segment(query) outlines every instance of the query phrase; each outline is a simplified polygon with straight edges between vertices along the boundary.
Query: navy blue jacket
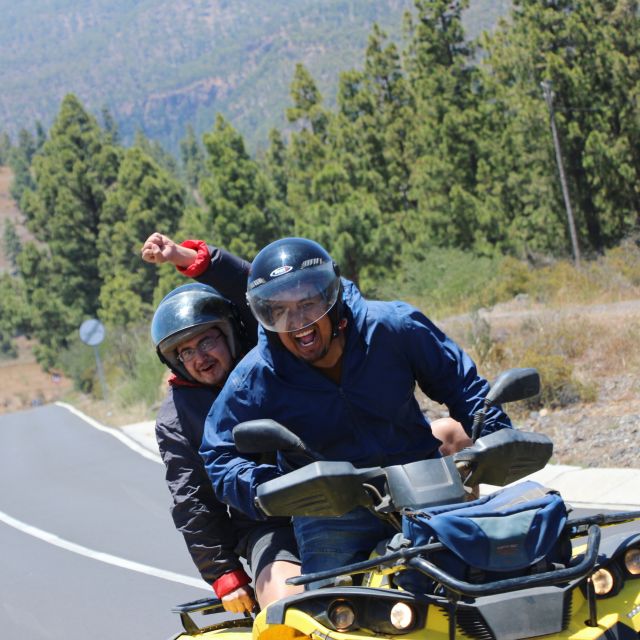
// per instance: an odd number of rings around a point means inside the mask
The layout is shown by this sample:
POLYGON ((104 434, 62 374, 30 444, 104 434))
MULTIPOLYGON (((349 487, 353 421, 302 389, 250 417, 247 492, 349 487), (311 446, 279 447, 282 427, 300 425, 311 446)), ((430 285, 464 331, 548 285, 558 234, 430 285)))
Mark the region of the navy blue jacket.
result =
MULTIPOLYGON (((435 438, 414 394, 416 382, 428 397, 447 406, 451 415, 470 433, 473 415, 481 406, 489 387, 467 354, 418 310, 402 302, 367 302, 352 283, 343 280, 345 309, 348 321, 340 384, 336 384, 314 367, 295 357, 260 330, 258 344, 235 368, 207 417, 201 451, 207 472, 219 498, 255 518, 260 516, 253 504, 257 486, 279 474, 277 467, 258 464, 238 453, 233 444, 232 429, 239 422, 260 418, 271 418, 283 424, 329 460, 346 460, 359 467, 405 463, 438 455, 439 440, 435 438)), ((483 433, 511 426, 510 419, 497 407, 488 414, 483 433)))

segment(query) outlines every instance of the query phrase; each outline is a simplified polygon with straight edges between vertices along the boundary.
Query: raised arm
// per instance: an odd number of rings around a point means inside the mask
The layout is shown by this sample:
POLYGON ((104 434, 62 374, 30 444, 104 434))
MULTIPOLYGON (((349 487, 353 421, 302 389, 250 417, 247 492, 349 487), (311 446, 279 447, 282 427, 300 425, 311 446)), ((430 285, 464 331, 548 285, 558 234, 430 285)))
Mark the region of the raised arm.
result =
POLYGON ((141 250, 141 256, 144 261, 155 264, 159 264, 170 263, 177 267, 186 268, 193 264, 197 256, 197 250, 177 244, 170 237, 158 232, 153 232, 144 243, 141 250))
POLYGON ((212 286, 235 305, 246 330, 247 339, 246 350, 255 345, 257 337, 257 323, 246 302, 246 292, 247 280, 250 264, 242 258, 212 245, 207 245, 203 240, 186 240, 179 244, 167 236, 159 232, 154 232, 145 241, 141 250, 141 256, 144 261, 158 265, 166 263, 173 264, 182 274, 205 284, 212 286))

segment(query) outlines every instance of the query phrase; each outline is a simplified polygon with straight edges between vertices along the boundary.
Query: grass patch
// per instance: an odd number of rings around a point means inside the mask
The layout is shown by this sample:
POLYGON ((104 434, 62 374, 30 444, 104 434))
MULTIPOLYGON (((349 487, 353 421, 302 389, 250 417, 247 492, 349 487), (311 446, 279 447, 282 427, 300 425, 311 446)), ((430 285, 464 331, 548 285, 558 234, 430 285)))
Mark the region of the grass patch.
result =
POLYGON ((123 423, 118 416, 130 414, 140 416, 140 420, 149 419, 152 410, 160 400, 163 390, 162 382, 167 370, 165 366, 159 361, 149 337, 147 327, 139 327, 126 330, 107 328, 105 341, 100 345, 99 350, 105 376, 107 398, 106 403, 102 396, 102 390, 98 374, 94 349, 85 345, 77 338, 73 338, 70 348, 61 355, 61 367, 73 379, 75 391, 87 395, 87 402, 76 400, 81 405, 88 403, 94 407, 90 413, 98 419, 102 418, 109 424, 123 423))
POLYGON ((455 249, 434 248, 421 260, 406 259, 398 271, 398 275, 378 284, 368 297, 380 299, 400 299, 412 303, 433 318, 456 313, 463 313, 487 305, 487 283, 493 282, 502 260, 478 257, 466 252, 455 249))
POLYGON ((553 306, 562 306, 568 304, 592 304, 640 298, 640 248, 636 241, 629 240, 594 261, 583 262, 581 269, 576 269, 572 262, 564 260, 553 261, 545 265, 536 267, 512 257, 481 258, 457 249, 434 248, 421 260, 405 259, 396 276, 378 284, 368 296, 380 299, 400 299, 410 302, 432 317, 442 317, 469 312, 512 300, 516 296, 524 294, 533 302, 553 306))

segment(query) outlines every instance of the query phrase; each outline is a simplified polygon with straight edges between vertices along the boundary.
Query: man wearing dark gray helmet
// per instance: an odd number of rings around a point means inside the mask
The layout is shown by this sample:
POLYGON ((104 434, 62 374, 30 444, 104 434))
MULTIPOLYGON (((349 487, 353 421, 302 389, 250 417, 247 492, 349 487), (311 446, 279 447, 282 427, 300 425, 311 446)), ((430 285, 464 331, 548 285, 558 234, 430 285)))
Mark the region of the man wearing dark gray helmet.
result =
POLYGON ((156 419, 156 436, 166 468, 166 479, 173 498, 172 515, 176 526, 182 533, 193 560, 205 581, 211 584, 226 610, 239 613, 253 610, 256 598, 261 607, 300 590, 285 584, 286 578, 299 574, 299 563, 294 538, 288 521, 276 520, 266 523, 258 523, 226 507, 216 499, 198 453, 206 414, 237 360, 256 342, 255 323, 243 300, 248 264, 233 255, 198 241, 187 241, 180 246, 158 232, 147 238, 142 250, 142 259, 157 264, 169 261, 185 274, 201 280, 175 288, 159 304, 152 322, 151 334, 159 357, 172 371, 168 391, 156 419), (246 557, 254 575, 255 594, 249 585, 250 579, 242 567, 240 556, 246 557), (208 284, 214 284, 225 290, 226 297, 208 284))

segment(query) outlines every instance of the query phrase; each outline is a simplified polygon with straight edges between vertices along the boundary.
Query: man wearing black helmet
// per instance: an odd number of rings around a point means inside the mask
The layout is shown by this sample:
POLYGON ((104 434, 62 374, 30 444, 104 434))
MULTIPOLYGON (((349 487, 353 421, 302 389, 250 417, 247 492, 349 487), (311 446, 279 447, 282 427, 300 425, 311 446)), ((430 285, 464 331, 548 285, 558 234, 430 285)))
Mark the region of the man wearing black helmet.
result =
MULTIPOLYGON (((439 455, 440 440, 434 434, 461 426, 470 435, 473 413, 482 406, 489 384, 478 375, 472 359, 418 310, 402 302, 373 302, 364 300, 353 283, 340 278, 338 268, 324 248, 308 239, 286 238, 268 245, 254 259, 249 273, 247 299, 260 325, 258 345, 236 366, 207 418, 201 453, 218 497, 253 517, 261 517, 254 501, 258 485, 279 475, 278 467, 257 463, 236 451, 231 434, 235 424, 252 419, 270 418, 280 422, 328 460, 346 460, 358 467, 402 464, 439 455), (447 406, 451 417, 430 426, 414 395, 416 382, 427 396, 447 406)), ((394 532, 365 509, 357 509, 340 518, 293 518, 304 573, 319 571, 366 558, 376 542, 394 532)), ((483 433, 512 425, 499 406, 489 412, 483 433)))
POLYGON ((206 414, 238 358, 255 344, 256 324, 245 303, 244 294, 248 264, 236 257, 198 241, 188 241, 178 246, 168 237, 156 233, 147 239, 142 250, 143 260, 155 263, 170 262, 186 274, 202 281, 181 286, 170 292, 159 305, 152 321, 151 334, 159 357, 172 371, 167 395, 158 413, 156 424, 156 436, 166 468, 166 479, 173 498, 172 515, 175 525, 182 533, 193 560, 205 581, 211 584, 226 610, 233 612, 251 611, 255 605, 254 595, 239 556, 247 557, 253 572, 257 599, 261 606, 299 590, 285 585, 285 579, 299 573, 299 560, 289 521, 274 520, 268 523, 258 523, 237 512, 231 511, 216 499, 198 453, 206 414), (228 299, 204 282, 216 285, 225 291, 228 299))

